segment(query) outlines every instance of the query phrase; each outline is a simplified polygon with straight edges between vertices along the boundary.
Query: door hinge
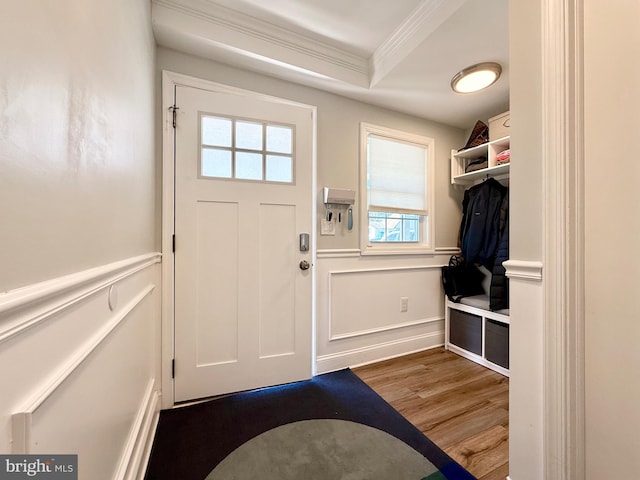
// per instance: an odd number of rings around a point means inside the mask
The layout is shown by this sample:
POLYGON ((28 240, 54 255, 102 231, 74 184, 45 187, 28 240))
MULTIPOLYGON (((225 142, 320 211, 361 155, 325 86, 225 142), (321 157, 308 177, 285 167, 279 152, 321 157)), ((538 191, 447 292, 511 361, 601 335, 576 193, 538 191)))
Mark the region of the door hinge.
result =
POLYGON ((176 246, 175 234, 173 234, 172 237, 172 252, 175 253, 175 244, 176 246))
POLYGON ((180 108, 175 105, 172 106, 168 108, 172 113, 172 125, 175 130, 177 123, 177 110, 180 108))
POLYGON ((172 371, 171 374, 172 378, 175 378, 175 359, 172 359, 172 368, 171 366, 172 371))

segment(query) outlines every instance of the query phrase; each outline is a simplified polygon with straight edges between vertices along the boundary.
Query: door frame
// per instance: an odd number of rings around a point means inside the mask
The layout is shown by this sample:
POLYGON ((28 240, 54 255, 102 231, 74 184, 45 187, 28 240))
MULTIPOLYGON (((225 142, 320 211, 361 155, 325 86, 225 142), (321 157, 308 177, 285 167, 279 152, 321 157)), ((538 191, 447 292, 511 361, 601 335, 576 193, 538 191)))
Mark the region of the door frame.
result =
MULTIPOLYGON (((175 286, 173 241, 175 218, 175 172, 174 168, 175 136, 173 125, 174 114, 172 107, 175 103, 175 86, 184 86, 203 90, 227 93, 263 100, 308 108, 312 114, 312 169, 311 190, 312 199, 311 206, 312 238, 316 238, 317 160, 317 106, 310 105, 235 87, 170 71, 162 70, 162 233, 161 238, 162 264, 161 336, 160 369, 162 400, 162 409, 173 408, 175 401, 173 372, 175 312, 174 304, 175 286)), ((315 269, 312 269, 311 301, 312 305, 311 315, 312 329, 312 375, 316 374, 316 282, 315 269)), ((316 260, 316 242, 314 240, 311 253, 312 265, 316 260)), ((180 121, 180 111, 178 107, 176 114, 178 125, 180 121)))
POLYGON ((584 248, 585 226, 584 197, 585 193, 584 160, 583 60, 584 56, 583 31, 583 0, 543 0, 542 5, 542 143, 544 226, 543 263, 546 271, 544 286, 544 354, 543 377, 544 381, 543 444, 544 472, 546 479, 575 480, 585 478, 585 362, 584 339, 585 331, 584 248))

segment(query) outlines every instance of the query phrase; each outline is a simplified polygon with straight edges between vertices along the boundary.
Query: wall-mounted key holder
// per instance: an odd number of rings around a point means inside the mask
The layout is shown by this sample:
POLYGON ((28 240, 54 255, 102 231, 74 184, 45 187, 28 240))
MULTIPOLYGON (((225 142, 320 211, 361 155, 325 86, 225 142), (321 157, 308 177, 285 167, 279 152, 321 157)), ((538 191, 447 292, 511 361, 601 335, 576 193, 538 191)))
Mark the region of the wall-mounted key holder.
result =
POLYGON ((323 218, 321 215, 321 224, 320 235, 335 235, 336 225, 342 225, 346 222, 348 230, 352 230, 353 226, 352 208, 351 207, 355 202, 356 192, 353 190, 342 189, 330 187, 324 187, 323 192, 323 201, 325 205, 325 214, 323 218))
POLYGON ((353 205, 355 202, 355 198, 356 192, 353 190, 342 189, 329 187, 324 187, 323 194, 324 202, 325 204, 342 205, 353 205))

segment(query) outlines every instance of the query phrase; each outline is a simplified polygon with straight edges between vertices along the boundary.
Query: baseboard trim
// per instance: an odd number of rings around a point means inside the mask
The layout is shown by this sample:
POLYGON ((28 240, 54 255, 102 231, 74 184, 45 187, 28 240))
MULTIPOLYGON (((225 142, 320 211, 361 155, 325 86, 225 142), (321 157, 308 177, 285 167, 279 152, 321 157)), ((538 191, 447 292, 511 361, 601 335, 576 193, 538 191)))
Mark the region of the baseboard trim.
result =
POLYGON ((146 469, 146 465, 148 458, 145 459, 145 455, 150 438, 153 438, 153 434, 158 416, 158 393, 155 388, 155 379, 151 378, 148 383, 146 390, 134 421, 121 458, 114 480, 133 480, 139 478, 141 469, 146 469))
POLYGON ((393 341, 368 346, 336 353, 318 356, 316 360, 316 369, 317 373, 327 373, 349 367, 356 367, 422 351, 441 346, 444 344, 444 330, 437 331, 393 341))
POLYGON ((140 461, 137 465, 137 475, 130 478, 136 478, 136 480, 145 480, 146 472, 152 449, 159 420, 162 394, 159 390, 155 395, 155 399, 154 410, 148 428, 144 428, 143 432, 146 432, 146 438, 144 442, 139 442, 142 448, 140 461))

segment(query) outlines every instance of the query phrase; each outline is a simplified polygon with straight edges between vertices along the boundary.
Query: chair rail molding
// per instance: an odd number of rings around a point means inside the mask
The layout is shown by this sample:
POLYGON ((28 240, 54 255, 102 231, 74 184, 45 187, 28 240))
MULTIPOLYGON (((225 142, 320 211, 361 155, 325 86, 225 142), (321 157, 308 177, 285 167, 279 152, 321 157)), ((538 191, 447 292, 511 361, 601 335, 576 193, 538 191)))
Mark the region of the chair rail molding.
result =
POLYGON ((71 307, 79 302, 152 265, 161 261, 161 253, 153 252, 76 273, 9 291, 0 295, 0 343, 9 339, 71 307))
POLYGON ((541 262, 533 261, 524 261, 511 259, 502 263, 505 268, 507 277, 528 280, 542 281, 543 269, 543 265, 541 262))

